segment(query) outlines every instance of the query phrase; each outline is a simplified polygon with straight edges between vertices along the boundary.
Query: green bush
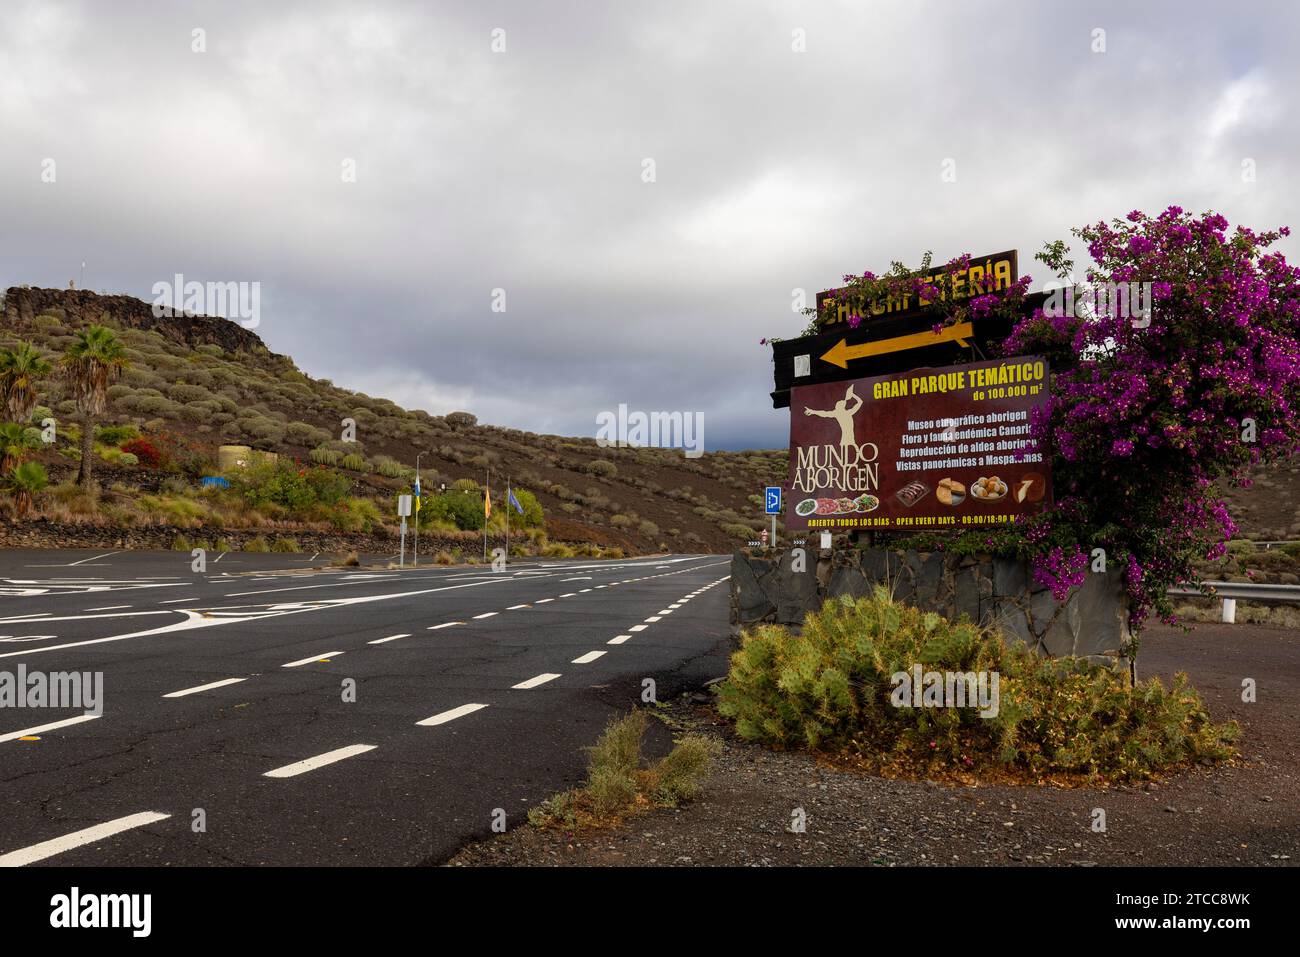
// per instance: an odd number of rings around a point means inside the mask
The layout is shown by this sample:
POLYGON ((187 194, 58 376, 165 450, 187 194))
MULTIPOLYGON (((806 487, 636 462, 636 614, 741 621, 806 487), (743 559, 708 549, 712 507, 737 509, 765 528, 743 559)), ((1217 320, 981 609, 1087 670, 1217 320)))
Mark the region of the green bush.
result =
POLYGON ((1117 780, 1138 779, 1191 761, 1229 758, 1237 724, 1213 725, 1199 697, 1181 673, 1168 690, 1155 678, 1132 689, 1120 672, 1077 658, 1050 659, 1036 655, 1020 644, 1011 645, 963 620, 956 624, 897 602, 879 586, 871 597, 833 599, 807 618, 800 636, 772 624, 747 630, 740 650, 733 655, 728 679, 719 686, 719 710, 733 719, 741 736, 777 745, 852 752, 869 761, 899 764, 926 771, 969 771, 1000 766, 1038 776, 1066 773, 1117 780), (988 673, 999 677, 998 713, 987 717, 974 707, 901 707, 892 702, 897 676, 913 674, 913 666, 943 674, 988 673))
POLYGON ((336 450, 323 446, 318 446, 309 453, 311 460, 316 463, 331 466, 338 466, 343 458, 342 454, 336 450))
POLYGON ((512 509, 510 518, 512 529, 517 523, 522 527, 542 527, 545 523, 544 512, 540 503, 532 492, 522 489, 513 489, 513 493, 524 511, 522 516, 512 509))
POLYGON ((351 471, 366 473, 370 472, 370 466, 362 455, 355 453, 350 453, 343 456, 339 463, 342 468, 351 471))
POLYGON ((301 548, 296 539, 289 537, 281 537, 276 537, 270 546, 270 551, 277 553, 297 553, 301 552, 301 548))
POLYGON ((253 553, 265 553, 271 550, 266 538, 260 535, 258 535, 247 542, 243 547, 243 551, 253 553))
POLYGON ((484 511, 481 496, 465 491, 450 491, 444 494, 423 497, 420 516, 422 524, 427 523, 445 522, 453 524, 460 530, 482 530, 484 523, 484 511))
POLYGON ((139 432, 134 425, 127 424, 122 425, 110 425, 100 426, 95 429, 95 440, 109 446, 119 446, 128 441, 139 436, 139 432))
POLYGON ((614 825, 627 815, 652 807, 674 807, 697 793, 721 747, 716 739, 688 733, 677 739, 671 752, 657 762, 642 767, 642 742, 648 720, 644 711, 635 711, 628 715, 612 720, 589 752, 588 776, 584 786, 555 796, 529 812, 529 822, 538 827, 582 827, 614 825))
POLYGON ((374 470, 384 477, 397 478, 404 476, 409 470, 393 459, 387 456, 377 456, 374 461, 374 470))
POLYGON ((583 467, 583 471, 602 477, 610 478, 616 475, 618 470, 614 463, 601 459, 597 459, 588 463, 583 467))

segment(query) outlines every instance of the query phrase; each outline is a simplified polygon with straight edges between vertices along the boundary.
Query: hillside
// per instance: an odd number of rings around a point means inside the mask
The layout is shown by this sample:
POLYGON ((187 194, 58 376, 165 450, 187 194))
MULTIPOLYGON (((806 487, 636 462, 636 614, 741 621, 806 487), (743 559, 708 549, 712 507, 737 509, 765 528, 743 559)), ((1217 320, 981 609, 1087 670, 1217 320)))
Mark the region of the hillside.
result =
MULTIPOLYGON (((0 348, 28 340, 54 360, 72 340, 74 332, 92 322, 110 326, 126 346, 130 367, 109 390, 109 408, 99 423, 134 427, 124 432, 174 450, 191 478, 214 472, 219 444, 243 444, 307 465, 323 464, 347 477, 351 494, 374 500, 389 531, 394 523, 392 496, 405 489, 418 451, 425 493, 460 479, 481 484, 490 467, 495 498, 509 474, 516 488, 532 491, 545 514, 545 529, 551 541, 586 542, 640 552, 662 550, 728 551, 755 535, 761 525, 762 487, 783 480, 785 451, 715 452, 690 460, 678 449, 598 447, 594 439, 541 435, 478 423, 470 415, 434 415, 343 388, 299 370, 290 357, 271 353, 257 335, 226 319, 189 316, 155 318, 148 303, 126 296, 106 296, 84 291, 13 287, 6 292, 0 312, 0 348), (356 442, 340 442, 345 418, 356 422, 356 442)), ((194 511, 148 494, 178 488, 178 478, 144 466, 113 447, 103 447, 97 467, 109 508, 59 507, 69 499, 66 485, 46 493, 43 514, 66 521, 167 522, 205 526, 215 521, 239 522, 238 514, 194 511)), ((75 477, 75 405, 57 373, 39 384, 40 402, 59 423, 60 444, 37 453, 57 485, 75 477)))

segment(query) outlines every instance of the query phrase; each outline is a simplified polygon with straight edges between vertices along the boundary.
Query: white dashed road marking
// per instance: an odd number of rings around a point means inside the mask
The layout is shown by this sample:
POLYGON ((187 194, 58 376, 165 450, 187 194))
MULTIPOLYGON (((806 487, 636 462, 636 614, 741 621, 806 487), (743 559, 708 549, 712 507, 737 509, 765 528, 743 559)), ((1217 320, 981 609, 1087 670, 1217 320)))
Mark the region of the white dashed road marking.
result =
POLYGON ((631 638, 631 635, 619 635, 607 642, 608 644, 615 645, 624 643, 631 638))
POLYGON ((362 744, 348 746, 278 768, 264 773, 265 777, 282 778, 293 777, 330 764, 376 749, 377 745, 369 745, 362 744))
POLYGON ((474 703, 463 705, 440 713, 415 723, 419 726, 437 726, 488 707, 486 704, 474 703))
POLYGON ((99 841, 125 831, 169 818, 169 814, 157 812, 140 812, 5 854, 0 855, 0 866, 7 867, 24 866, 85 845, 99 841))
POLYGON ((178 698, 242 682, 247 678, 230 678, 165 694, 161 697, 166 698, 178 698))
POLYGON ((458 625, 464 624, 464 622, 458 621, 452 621, 433 626, 429 626, 426 630, 437 630, 458 625))
POLYGON ((87 714, 46 724, 31 728, 8 733, 0 734, 0 744, 26 736, 37 735, 44 732, 97 719, 100 715, 87 714))
POLYGON ((512 686, 512 690, 525 690, 533 688, 562 676, 556 673, 543 673, 512 686))
POLYGON ((592 662, 605 655, 605 651, 598 650, 589 652, 573 660, 572 664, 584 664, 592 662))
POLYGON ((407 637, 411 637, 409 633, 401 633, 367 642, 369 644, 374 645, 381 644, 407 637))
POLYGON ((341 651, 332 651, 284 664, 282 667, 287 668, 298 667, 336 657, 345 653, 341 651))

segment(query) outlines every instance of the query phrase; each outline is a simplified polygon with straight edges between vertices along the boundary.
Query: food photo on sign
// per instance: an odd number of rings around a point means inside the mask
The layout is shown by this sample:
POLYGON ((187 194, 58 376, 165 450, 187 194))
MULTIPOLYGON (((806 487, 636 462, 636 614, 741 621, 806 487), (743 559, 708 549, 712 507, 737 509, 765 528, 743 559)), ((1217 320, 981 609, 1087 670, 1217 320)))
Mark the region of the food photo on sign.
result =
POLYGON ((788 527, 792 531, 874 529, 924 529, 994 525, 1039 512, 1051 503, 1050 469, 1032 434, 1034 418, 1045 413, 1049 399, 1047 362, 1040 357, 1024 356, 938 368, 916 369, 889 375, 795 387, 792 391, 788 527))

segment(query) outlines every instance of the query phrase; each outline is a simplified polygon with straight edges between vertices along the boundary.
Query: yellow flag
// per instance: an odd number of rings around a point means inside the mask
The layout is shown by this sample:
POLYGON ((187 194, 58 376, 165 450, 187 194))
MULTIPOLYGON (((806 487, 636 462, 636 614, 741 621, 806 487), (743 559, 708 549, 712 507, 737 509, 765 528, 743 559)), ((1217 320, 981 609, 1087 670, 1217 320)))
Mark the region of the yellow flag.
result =
POLYGON ((484 492, 484 510, 485 520, 489 519, 491 514, 490 493, 489 489, 485 487, 484 492))

